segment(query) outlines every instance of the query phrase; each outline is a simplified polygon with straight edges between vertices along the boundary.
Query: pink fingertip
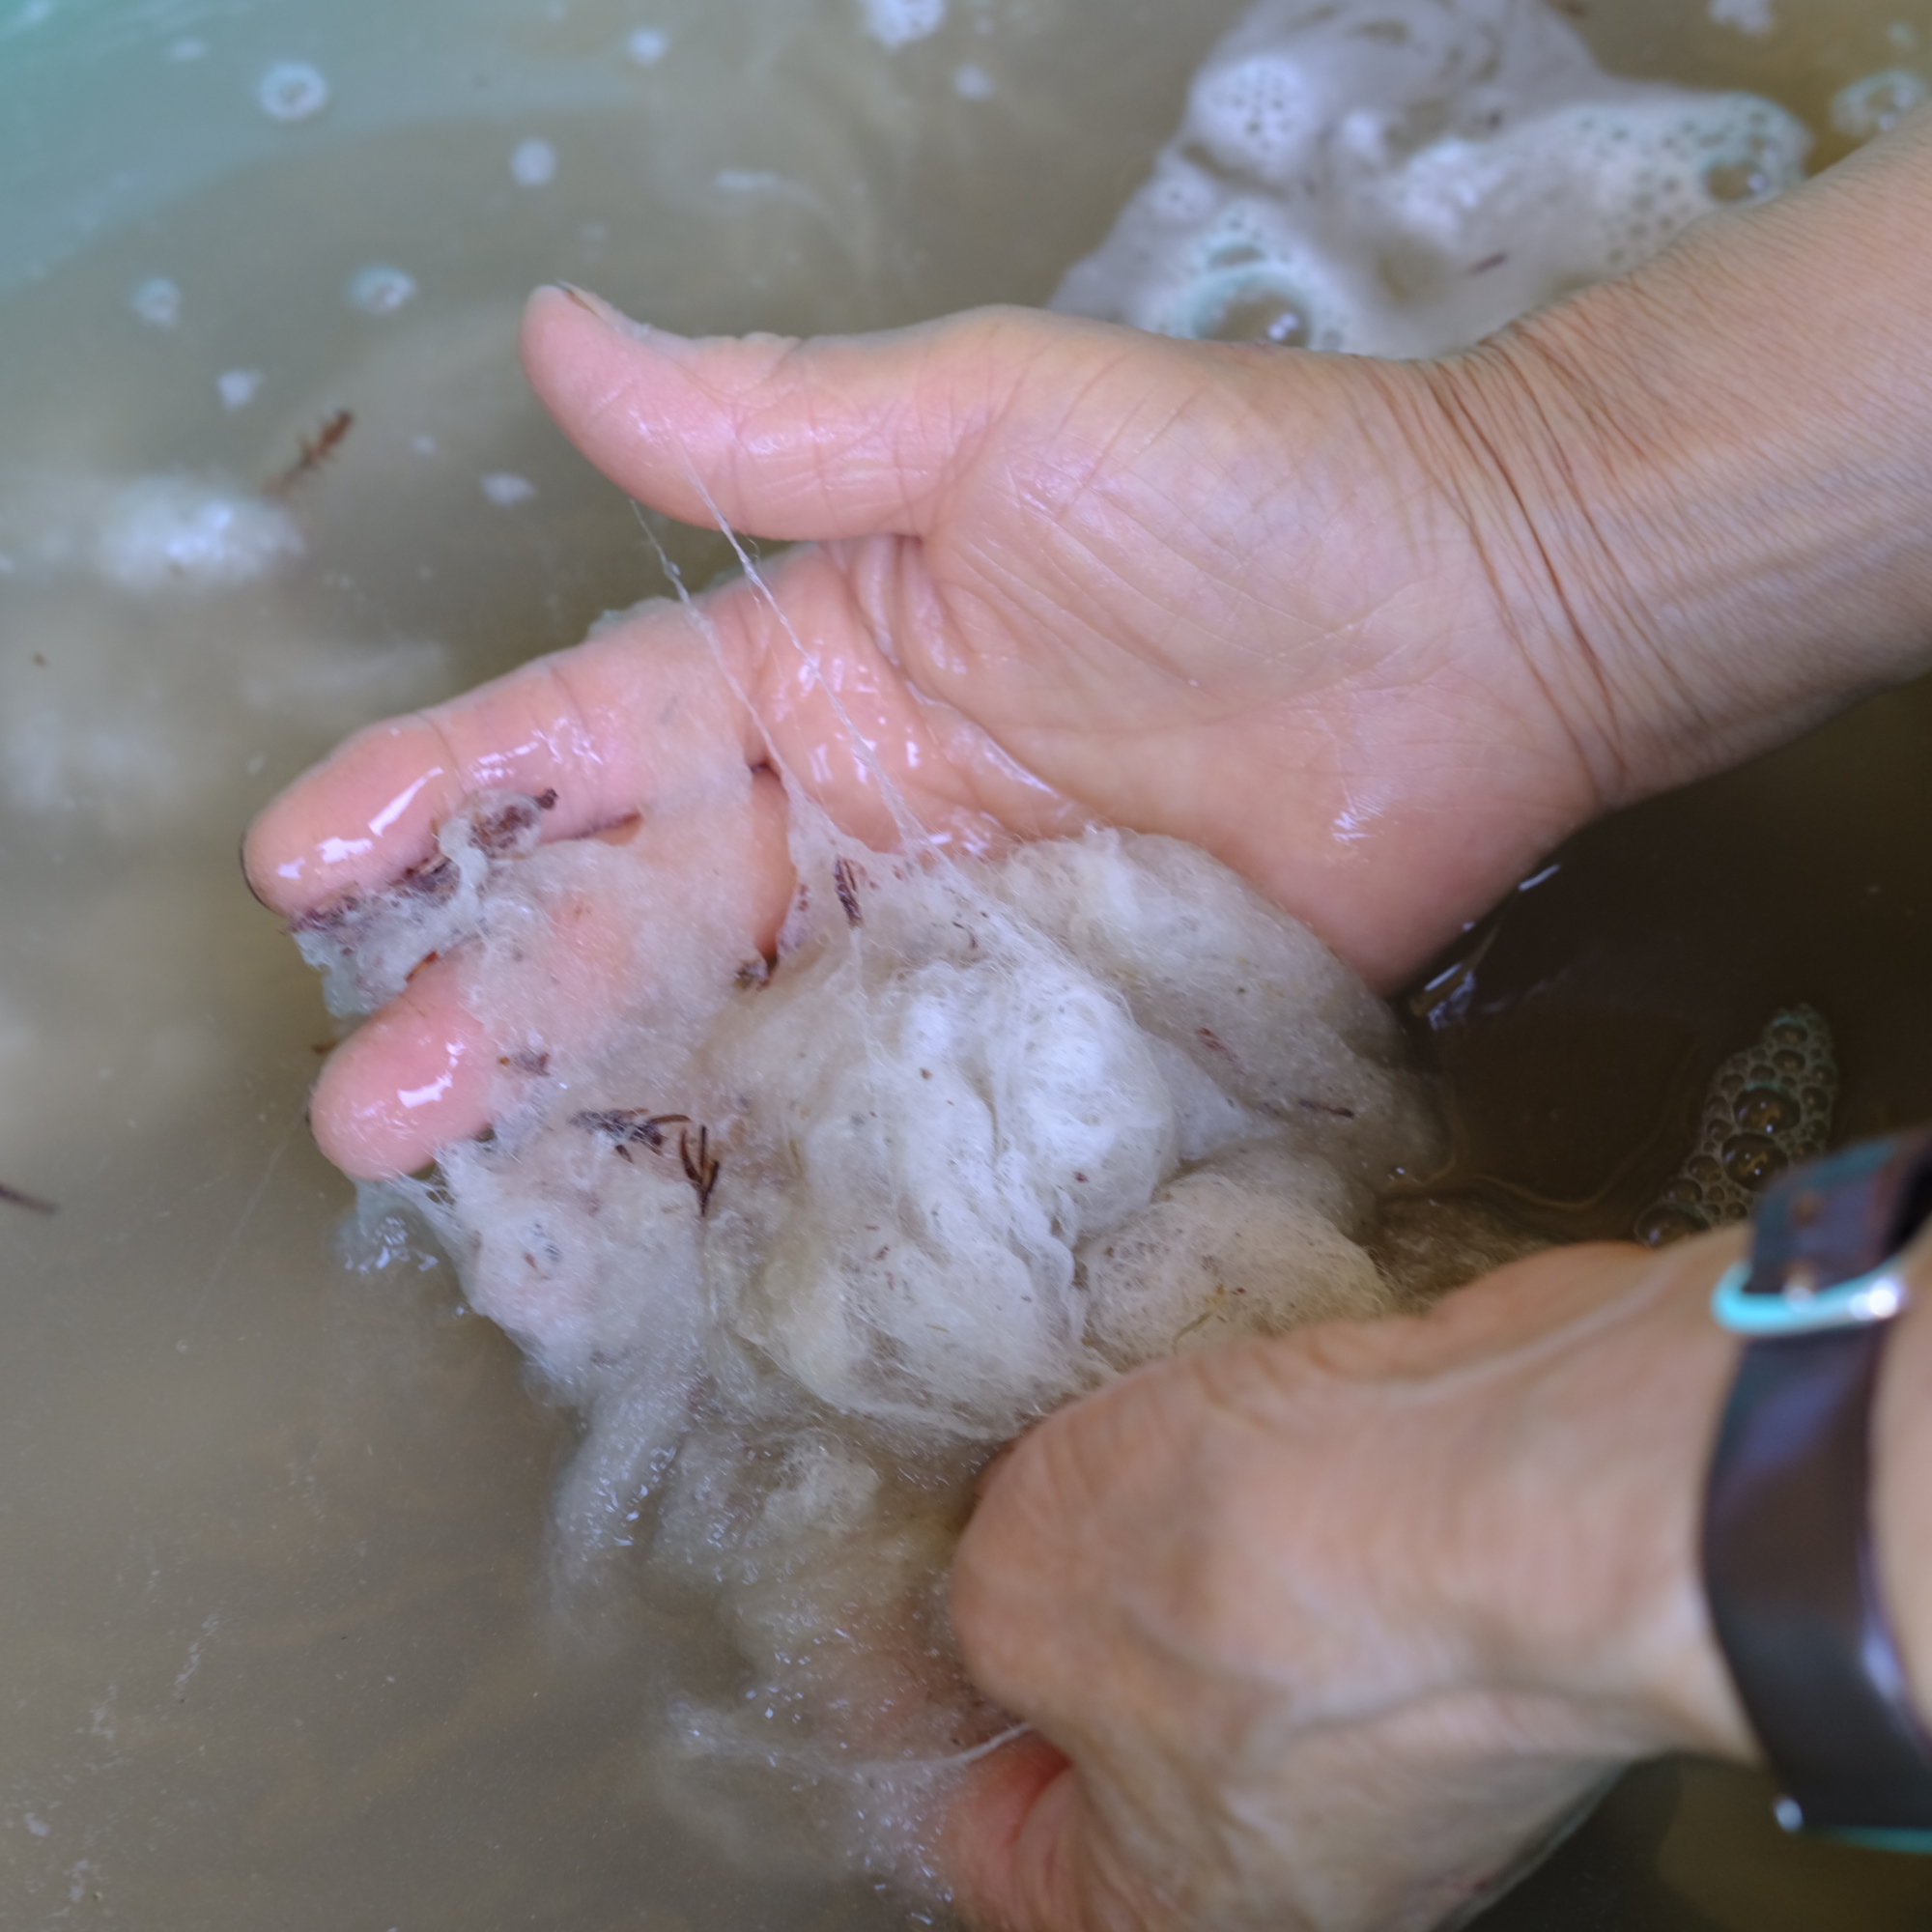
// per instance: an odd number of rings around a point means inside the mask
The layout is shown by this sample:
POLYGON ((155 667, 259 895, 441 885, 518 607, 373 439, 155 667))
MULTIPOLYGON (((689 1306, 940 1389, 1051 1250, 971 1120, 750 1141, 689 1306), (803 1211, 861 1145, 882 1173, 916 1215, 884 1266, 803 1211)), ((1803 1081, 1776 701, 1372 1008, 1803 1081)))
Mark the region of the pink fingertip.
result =
POLYGON ((440 1147, 476 1135, 489 1123, 496 1062, 473 1019, 460 1009, 424 1012, 406 999, 374 1018, 340 1047, 326 1068, 310 1104, 315 1138, 325 1155, 354 1179, 389 1179, 426 1165, 440 1147))

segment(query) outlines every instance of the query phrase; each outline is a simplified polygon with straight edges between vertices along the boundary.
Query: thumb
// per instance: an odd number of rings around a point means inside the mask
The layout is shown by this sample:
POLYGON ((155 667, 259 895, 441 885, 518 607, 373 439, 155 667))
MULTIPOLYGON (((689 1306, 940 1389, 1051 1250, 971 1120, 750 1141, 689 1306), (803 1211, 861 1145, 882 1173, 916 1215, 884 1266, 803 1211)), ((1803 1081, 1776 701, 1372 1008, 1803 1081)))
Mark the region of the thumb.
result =
POLYGON ((721 515, 732 527, 774 539, 828 540, 883 533, 923 535, 939 516, 948 491, 1044 359, 1095 327, 1025 310, 989 310, 873 335, 801 340, 763 335, 695 340, 636 323, 577 289, 545 288, 528 302, 522 340, 525 367, 537 393, 566 434, 599 469, 632 495, 683 521, 715 527, 721 515))

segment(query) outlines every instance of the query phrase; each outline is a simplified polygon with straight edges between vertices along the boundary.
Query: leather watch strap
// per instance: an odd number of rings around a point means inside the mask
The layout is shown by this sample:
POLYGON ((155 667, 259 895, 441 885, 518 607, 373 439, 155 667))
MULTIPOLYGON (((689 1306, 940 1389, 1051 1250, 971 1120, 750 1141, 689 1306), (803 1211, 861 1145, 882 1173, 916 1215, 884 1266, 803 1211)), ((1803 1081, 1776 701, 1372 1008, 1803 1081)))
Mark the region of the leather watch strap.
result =
MULTIPOLYGON (((1777 1812, 1787 1827, 1909 1843, 1920 1833, 1932 1850, 1932 1743, 1915 1713, 1880 1592, 1869 1509, 1872 1403, 1890 1321, 1866 1317, 1842 1324, 1749 1341, 1724 1413, 1709 1476, 1702 1534, 1702 1569, 1714 1625, 1748 1719, 1787 1795, 1777 1812)), ((1762 1198, 1748 1274, 1736 1288, 1742 1305, 1804 1307, 1813 1297, 1881 1267, 1917 1231, 1932 1208, 1932 1128, 1830 1155, 1784 1178, 1762 1198)))

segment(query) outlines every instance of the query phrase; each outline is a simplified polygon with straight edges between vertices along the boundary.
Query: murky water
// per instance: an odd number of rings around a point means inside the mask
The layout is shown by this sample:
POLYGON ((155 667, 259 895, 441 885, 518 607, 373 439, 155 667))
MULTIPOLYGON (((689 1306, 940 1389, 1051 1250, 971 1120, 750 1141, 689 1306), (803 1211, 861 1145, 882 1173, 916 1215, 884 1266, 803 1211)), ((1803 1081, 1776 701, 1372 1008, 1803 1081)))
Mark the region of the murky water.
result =
MULTIPOLYGON (((847 0, 375 8, 38 0, 0 18, 0 1182, 59 1204, 51 1217, 0 1203, 5 1481, 0 1487, 0 1923, 156 1928, 853 1927, 903 1920, 864 1887, 809 1880, 774 1830, 753 1848, 708 1836, 657 1783, 641 1745, 670 1686, 714 1689, 730 1669, 715 1645, 620 1592, 560 1605, 548 1566, 545 1511, 571 1428, 525 1393, 508 1344, 457 1307, 446 1268, 348 1269, 332 1246, 349 1190, 312 1151, 300 1108, 329 1029, 311 979, 238 882, 233 847, 251 810, 355 723, 468 686, 659 586, 632 512, 544 424, 514 367, 515 304, 535 280, 567 275, 678 328, 870 327, 988 299, 1038 300, 1103 232, 1175 122, 1188 73, 1238 7, 1160 0, 956 0, 939 31, 888 52, 847 0), (289 491, 307 556, 284 576, 205 597, 105 586, 85 555, 109 490, 171 469, 268 481, 342 408, 355 418, 337 452, 289 491), (259 93, 275 62, 310 64, 328 92, 320 111, 276 119, 259 93)), ((1875 704, 1806 747, 1589 835, 1506 914, 1459 1023, 1436 1036, 1468 1122, 1470 1169, 1576 1233, 1616 1223, 1676 1154, 1657 1125, 1779 1001, 1811 999, 1839 1029, 1847 1133, 1932 1111, 1932 1052, 1920 1017, 1932 881, 1918 850, 1931 696, 1875 704)), ((1932 1885, 1916 1864, 1778 1843, 1747 1783, 1697 1769, 1644 1774, 1496 1918, 1498 1925, 1889 1928, 1925 1922, 1932 1885)), ((1821 128, 1837 87, 1923 55, 1898 26, 1932 30, 1932 9, 1774 0, 1781 30, 1757 38, 1662 0, 1584 14, 1601 53, 1627 71, 1767 91, 1821 128)), ((699 582, 720 557, 712 539, 671 531, 672 552, 699 582)))

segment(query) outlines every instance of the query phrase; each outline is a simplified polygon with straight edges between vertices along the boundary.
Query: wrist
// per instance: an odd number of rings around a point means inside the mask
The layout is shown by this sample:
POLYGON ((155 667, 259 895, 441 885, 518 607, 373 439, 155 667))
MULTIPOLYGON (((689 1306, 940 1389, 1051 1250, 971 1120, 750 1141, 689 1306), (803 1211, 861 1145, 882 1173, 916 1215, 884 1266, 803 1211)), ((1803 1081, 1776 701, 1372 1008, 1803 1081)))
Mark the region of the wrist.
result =
POLYGON ((1917 322, 1932 304, 1932 264, 1918 241, 1932 164, 1932 115, 1765 208, 1708 220, 1637 273, 1592 289, 1461 357, 1418 372, 1451 436, 1458 491, 1498 590, 1499 618, 1560 712, 1606 810, 1723 767, 1798 733, 1857 697, 1918 673, 1932 657, 1932 557, 1921 537, 1932 509, 1932 351, 1917 322))
POLYGON ((1524 1286, 1545 1301, 1569 1294, 1576 1312, 1490 1361, 1475 1398, 1474 1463, 1457 1474, 1478 1501, 1469 1516, 1478 1532, 1463 1546, 1461 1585, 1492 1676, 1548 1700, 1559 1744, 1609 1761, 1679 1750, 1747 1760, 1757 1755, 1710 1625, 1699 1575, 1698 1539, 1706 1470, 1738 1349, 1708 1315, 1710 1288, 1744 1244, 1736 1231, 1656 1253, 1617 1246, 1555 1251, 1521 1264, 1524 1286))

